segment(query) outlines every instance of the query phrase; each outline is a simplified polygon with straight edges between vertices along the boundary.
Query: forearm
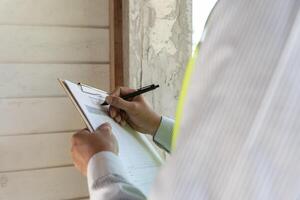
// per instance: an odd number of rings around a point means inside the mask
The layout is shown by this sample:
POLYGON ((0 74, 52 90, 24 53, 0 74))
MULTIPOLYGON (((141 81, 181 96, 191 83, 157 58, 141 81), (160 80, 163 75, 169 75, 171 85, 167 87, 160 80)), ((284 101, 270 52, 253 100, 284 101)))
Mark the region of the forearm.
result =
MULTIPOLYGON (((101 152, 94 155, 89 161, 87 170, 89 191, 91 200, 100 200, 98 199, 113 200, 125 199, 136 200, 146 200, 145 195, 136 187, 128 181, 126 174, 123 169, 122 164, 118 157, 114 154, 110 152, 101 152)), ((166 151, 170 152, 171 148, 172 136, 174 121, 166 117, 162 117, 160 125, 156 133, 153 138, 159 146, 166 150, 166 151)))
POLYGON ((172 137, 174 124, 174 120, 164 116, 161 118, 161 122, 159 127, 156 133, 153 137, 153 140, 157 145, 165 150, 170 153, 171 151, 172 137))
POLYGON ((122 167, 122 164, 119 159, 116 155, 110 152, 100 152, 93 156, 90 160, 88 166, 88 183, 90 195, 90 200, 101 200, 99 199, 112 200, 126 199, 135 200, 145 200, 146 198, 142 192, 138 190, 135 186, 130 183, 129 182, 122 167))

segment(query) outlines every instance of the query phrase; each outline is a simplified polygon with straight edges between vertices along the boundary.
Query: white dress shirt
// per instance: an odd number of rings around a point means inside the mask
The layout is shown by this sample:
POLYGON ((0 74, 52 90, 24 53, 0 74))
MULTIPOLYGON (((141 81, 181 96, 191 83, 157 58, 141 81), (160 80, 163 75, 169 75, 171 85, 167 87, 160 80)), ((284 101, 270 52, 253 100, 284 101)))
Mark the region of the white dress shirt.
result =
MULTIPOLYGON (((214 10, 206 27, 206 36, 202 42, 201 47, 186 98, 177 147, 160 171, 149 198, 156 200, 208 199, 217 200, 255 199, 260 200, 300 200, 300 14, 299 10, 300 0, 220 0, 214 10)), ((117 157, 106 153, 101 153, 99 158, 92 159, 89 165, 89 182, 92 200, 143 199, 147 198, 130 184, 126 182, 126 178, 117 166, 121 166, 117 157), (113 171, 103 173, 96 170, 105 168, 113 171)))
MULTIPOLYGON (((129 200, 135 200, 146 199, 145 195, 136 188, 133 184, 128 182, 128 179, 125 171, 123 170, 121 161, 114 153, 110 152, 99 152, 92 157, 89 162, 87 171, 88 185, 91 200, 112 200, 116 199, 129 200)), ((157 145, 164 149, 168 152, 170 152, 171 146, 172 132, 174 124, 174 121, 171 119, 163 116, 159 127, 153 139, 157 145)))

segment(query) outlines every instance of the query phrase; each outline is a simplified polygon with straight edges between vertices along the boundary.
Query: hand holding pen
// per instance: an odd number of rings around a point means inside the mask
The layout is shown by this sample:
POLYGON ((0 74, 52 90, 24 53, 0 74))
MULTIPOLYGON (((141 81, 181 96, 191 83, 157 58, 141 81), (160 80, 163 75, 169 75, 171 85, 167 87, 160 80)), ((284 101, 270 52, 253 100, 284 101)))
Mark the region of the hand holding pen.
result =
POLYGON ((136 90, 125 87, 120 87, 113 91, 110 96, 106 97, 106 102, 110 105, 109 110, 109 115, 118 123, 123 126, 127 123, 135 130, 139 132, 152 135, 156 133, 156 131, 160 124, 161 116, 154 112, 150 106, 141 94, 148 92, 157 88, 159 86, 153 85, 136 90))

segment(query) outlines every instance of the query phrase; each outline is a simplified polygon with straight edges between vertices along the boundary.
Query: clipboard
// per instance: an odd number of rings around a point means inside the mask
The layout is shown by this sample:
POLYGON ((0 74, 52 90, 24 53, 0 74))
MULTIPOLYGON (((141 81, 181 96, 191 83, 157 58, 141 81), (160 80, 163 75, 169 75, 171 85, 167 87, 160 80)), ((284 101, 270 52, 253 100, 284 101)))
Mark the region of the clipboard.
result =
POLYGON ((67 80, 57 79, 66 93, 80 114, 90 132, 94 132, 100 124, 107 122, 110 123, 112 127, 112 131, 115 135, 119 144, 119 157, 121 160, 127 173, 127 177, 131 183, 141 190, 146 196, 149 191, 163 160, 159 153, 150 141, 146 137, 145 135, 138 133, 128 126, 122 127, 109 117, 107 113, 108 108, 101 105, 109 93, 90 86, 82 84, 77 84, 67 80))

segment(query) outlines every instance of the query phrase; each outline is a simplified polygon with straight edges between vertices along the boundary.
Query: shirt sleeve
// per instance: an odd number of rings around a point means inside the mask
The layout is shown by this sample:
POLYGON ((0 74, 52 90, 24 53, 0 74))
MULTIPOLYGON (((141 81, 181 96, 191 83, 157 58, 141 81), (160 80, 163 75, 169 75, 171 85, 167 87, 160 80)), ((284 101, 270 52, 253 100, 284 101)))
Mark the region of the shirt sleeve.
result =
POLYGON ((159 127, 156 133, 153 138, 153 140, 158 146, 162 148, 168 152, 172 151, 171 150, 172 136, 174 124, 174 120, 164 116, 161 118, 161 122, 159 127))
POLYGON ((128 181, 127 176, 124 170, 121 162, 118 156, 117 156, 111 152, 99 152, 92 157, 89 162, 87 171, 88 185, 91 200, 98 200, 102 199, 109 200, 119 200, 123 199, 138 200, 146 200, 146 198, 142 192, 128 181))

